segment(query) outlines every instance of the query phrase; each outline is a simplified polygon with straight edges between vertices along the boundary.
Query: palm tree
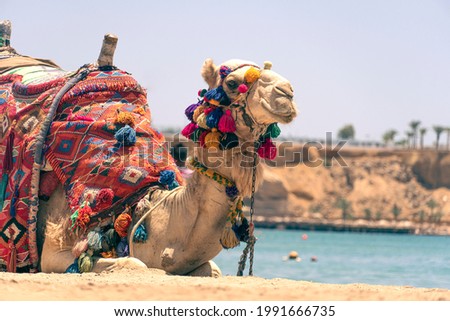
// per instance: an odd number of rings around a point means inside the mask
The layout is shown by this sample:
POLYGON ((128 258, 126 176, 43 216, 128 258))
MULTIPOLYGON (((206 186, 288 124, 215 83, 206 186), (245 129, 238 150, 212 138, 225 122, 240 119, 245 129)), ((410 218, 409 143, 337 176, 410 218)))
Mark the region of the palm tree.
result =
POLYGON ((420 148, 423 149, 424 143, 424 135, 426 134, 427 130, 426 128, 420 128, 419 133, 420 131, 420 148))
POLYGON ((414 120, 410 122, 409 125, 411 127, 411 131, 413 134, 413 142, 412 146, 414 150, 416 147, 416 143, 418 131, 419 126, 421 122, 416 120, 416 121, 414 120))
POLYGON ((348 218, 351 218, 351 212, 350 214, 351 208, 351 202, 350 202, 346 199, 341 197, 341 198, 338 199, 335 205, 337 208, 341 209, 342 213, 342 217, 345 222, 348 218))
POLYGON ((394 139, 398 132, 396 130, 392 129, 384 133, 382 138, 384 143, 387 145, 392 142, 394 141, 394 139))
POLYGON ((435 130, 436 136, 436 150, 440 149, 439 148, 439 142, 441 133, 445 130, 445 128, 441 126, 436 125, 434 126, 433 127, 434 132, 435 130))
POLYGON ((406 132, 407 137, 408 149, 411 149, 413 145, 412 141, 414 137, 414 133, 412 132, 408 132, 410 131, 406 132))

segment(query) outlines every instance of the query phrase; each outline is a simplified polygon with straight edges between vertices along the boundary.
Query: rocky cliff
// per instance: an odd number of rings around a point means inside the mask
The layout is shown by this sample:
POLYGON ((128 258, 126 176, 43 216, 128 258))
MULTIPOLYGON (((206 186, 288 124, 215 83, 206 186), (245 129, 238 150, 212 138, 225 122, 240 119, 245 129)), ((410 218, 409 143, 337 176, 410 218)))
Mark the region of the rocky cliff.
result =
POLYGON ((256 219, 261 221, 277 219, 283 221, 314 222, 337 224, 390 225, 409 227, 419 233, 435 233, 446 234, 450 226, 450 152, 415 151, 349 148, 340 150, 338 155, 331 149, 318 150, 313 147, 299 145, 280 149, 280 155, 274 162, 266 163, 265 179, 256 196, 256 219), (436 228, 445 232, 437 232, 436 228))

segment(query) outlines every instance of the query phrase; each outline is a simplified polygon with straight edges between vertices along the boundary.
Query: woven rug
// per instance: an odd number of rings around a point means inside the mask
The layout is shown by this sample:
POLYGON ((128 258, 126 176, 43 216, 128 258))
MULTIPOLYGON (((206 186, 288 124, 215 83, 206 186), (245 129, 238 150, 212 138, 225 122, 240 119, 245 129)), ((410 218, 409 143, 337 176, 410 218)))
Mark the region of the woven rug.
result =
MULTIPOLYGON (((88 200, 93 211, 90 215, 100 215, 112 210, 120 211, 138 201, 136 193, 159 181, 162 171, 172 171, 177 182, 182 184, 182 177, 178 170, 162 135, 151 127, 151 117, 145 91, 130 74, 118 70, 105 71, 93 71, 63 96, 49 131, 44 148, 45 156, 63 186, 72 211, 78 211, 88 200)), ((0 140, 0 164, 2 183, 0 191, 0 270, 23 272, 36 271, 37 259, 31 250, 37 247, 27 235, 34 233, 36 218, 30 215, 31 172, 34 156, 34 140, 56 94, 66 81, 63 77, 44 84, 25 86, 20 83, 20 77, 0 75, 0 140), (34 101, 29 102, 33 95, 34 101)), ((52 175, 41 175, 43 181, 52 175)), ((49 186, 44 181, 39 186, 49 186)))

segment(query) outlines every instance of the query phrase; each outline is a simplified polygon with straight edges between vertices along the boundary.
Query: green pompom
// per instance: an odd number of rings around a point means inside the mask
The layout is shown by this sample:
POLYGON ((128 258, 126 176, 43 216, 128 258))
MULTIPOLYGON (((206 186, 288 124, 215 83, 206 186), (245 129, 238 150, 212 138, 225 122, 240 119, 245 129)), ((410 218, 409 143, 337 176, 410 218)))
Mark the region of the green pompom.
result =
POLYGON ((269 125, 266 132, 263 136, 265 138, 276 138, 281 134, 281 130, 277 124, 278 123, 273 123, 269 125))
POLYGON ((205 131, 206 131, 206 130, 202 128, 198 128, 191 134, 190 139, 195 142, 199 142, 201 134, 205 131))

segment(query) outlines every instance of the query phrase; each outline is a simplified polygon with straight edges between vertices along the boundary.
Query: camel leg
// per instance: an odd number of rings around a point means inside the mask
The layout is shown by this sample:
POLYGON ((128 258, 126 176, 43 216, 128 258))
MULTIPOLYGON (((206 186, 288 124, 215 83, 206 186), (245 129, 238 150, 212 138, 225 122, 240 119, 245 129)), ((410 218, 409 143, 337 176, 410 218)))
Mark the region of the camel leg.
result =
POLYGON ((217 278, 222 276, 222 273, 220 269, 214 262, 210 260, 187 274, 185 275, 190 276, 209 277, 213 277, 217 278))
POLYGON ((74 262, 74 258, 70 250, 61 250, 50 245, 45 241, 43 245, 43 249, 41 257, 40 265, 41 267, 41 271, 47 273, 64 273, 69 266, 74 262))
POLYGON ((132 257, 123 257, 119 258, 99 258, 94 262, 94 266, 92 272, 99 273, 105 271, 115 271, 123 269, 137 270, 142 269, 147 269, 147 266, 143 262, 136 258, 132 257))

